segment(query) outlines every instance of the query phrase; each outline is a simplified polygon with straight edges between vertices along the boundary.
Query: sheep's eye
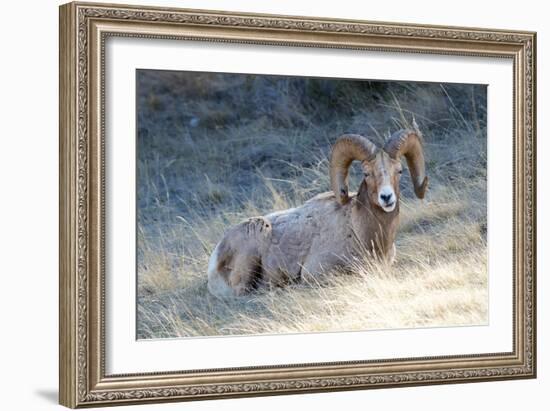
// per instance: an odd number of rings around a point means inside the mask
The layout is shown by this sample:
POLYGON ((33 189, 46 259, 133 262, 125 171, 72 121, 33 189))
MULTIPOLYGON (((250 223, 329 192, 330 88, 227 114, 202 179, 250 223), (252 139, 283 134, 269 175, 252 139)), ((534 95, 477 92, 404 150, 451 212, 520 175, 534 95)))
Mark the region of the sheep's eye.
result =
POLYGON ((403 173, 403 170, 399 170, 398 173, 401 174, 403 173))
POLYGON ((364 173, 364 176, 365 178, 369 176, 369 173, 364 173))

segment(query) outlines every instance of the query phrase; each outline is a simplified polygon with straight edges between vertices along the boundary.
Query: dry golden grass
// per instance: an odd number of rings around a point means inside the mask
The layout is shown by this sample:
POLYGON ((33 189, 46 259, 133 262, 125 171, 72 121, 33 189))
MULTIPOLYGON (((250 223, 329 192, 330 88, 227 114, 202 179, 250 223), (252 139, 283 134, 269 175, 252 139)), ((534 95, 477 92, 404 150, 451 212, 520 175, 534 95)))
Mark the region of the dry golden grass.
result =
MULTIPOLYGON (((217 299, 207 292, 205 270, 209 253, 225 226, 221 216, 207 224, 209 230, 199 229, 204 251, 198 255, 180 256, 179 267, 175 269, 172 256, 155 249, 146 253, 139 279, 139 334, 141 338, 152 338, 247 334, 267 334, 289 333, 470 325, 481 325, 487 322, 487 253, 483 219, 472 215, 473 199, 481 194, 474 183, 473 187, 448 188, 438 187, 424 200, 402 200, 402 221, 397 243, 397 260, 391 267, 368 259, 353 261, 353 274, 332 273, 321 278, 306 277, 302 283, 284 288, 264 290, 243 298, 224 300, 217 299)), ((281 207, 286 206, 279 195, 274 199, 281 207)), ((182 235, 189 230, 182 226, 182 235)), ((228 216, 234 220, 240 220, 235 216, 228 216)))

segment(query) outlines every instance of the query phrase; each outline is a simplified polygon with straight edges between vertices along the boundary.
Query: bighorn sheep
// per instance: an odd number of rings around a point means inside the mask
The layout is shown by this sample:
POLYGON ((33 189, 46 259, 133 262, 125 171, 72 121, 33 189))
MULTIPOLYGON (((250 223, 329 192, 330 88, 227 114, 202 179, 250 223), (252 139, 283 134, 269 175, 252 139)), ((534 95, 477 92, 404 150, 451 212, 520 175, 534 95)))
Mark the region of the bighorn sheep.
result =
POLYGON ((297 280, 305 273, 316 274, 337 268, 345 268, 350 259, 368 250, 386 260, 392 261, 395 255, 394 242, 398 225, 399 205, 399 182, 402 169, 400 158, 404 156, 407 162, 415 193, 418 198, 424 198, 428 180, 425 174, 425 165, 420 132, 413 121, 414 130, 400 130, 392 135, 381 150, 365 137, 353 134, 341 135, 333 146, 330 161, 330 177, 332 192, 320 194, 298 207, 258 217, 251 218, 227 230, 223 238, 216 246, 209 260, 208 273, 208 288, 211 293, 219 297, 244 295, 260 284, 280 285, 297 280), (364 176, 357 193, 350 195, 348 189, 348 170, 354 159, 361 162, 364 176))

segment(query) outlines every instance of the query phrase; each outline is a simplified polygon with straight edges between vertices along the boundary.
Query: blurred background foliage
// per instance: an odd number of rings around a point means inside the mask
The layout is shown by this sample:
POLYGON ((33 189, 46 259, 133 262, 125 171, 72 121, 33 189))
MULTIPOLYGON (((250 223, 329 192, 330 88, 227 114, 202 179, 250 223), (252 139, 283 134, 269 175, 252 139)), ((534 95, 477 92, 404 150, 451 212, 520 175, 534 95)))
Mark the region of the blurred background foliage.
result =
MULTIPOLYGON (((261 207, 268 188, 263 183, 267 177, 277 191, 295 196, 295 184, 306 187, 303 193, 306 198, 328 189, 327 179, 313 179, 308 170, 326 171, 326 160, 331 145, 339 135, 346 132, 367 135, 381 145, 388 133, 406 125, 415 116, 434 154, 438 152, 436 145, 452 146, 455 151, 464 148, 448 139, 463 139, 462 133, 449 137, 451 130, 465 131, 481 146, 479 158, 472 158, 468 153, 466 161, 484 161, 486 118, 486 86, 476 85, 375 81, 238 74, 138 70, 137 75, 138 154, 138 199, 139 219, 146 224, 150 219, 158 220, 158 211, 171 211, 185 216, 201 210, 207 213, 222 209, 242 209, 244 202, 252 201, 261 207)), ((448 180, 454 178, 453 173, 447 172, 438 177, 448 180)), ((456 173, 464 172, 464 167, 457 167, 456 173)))

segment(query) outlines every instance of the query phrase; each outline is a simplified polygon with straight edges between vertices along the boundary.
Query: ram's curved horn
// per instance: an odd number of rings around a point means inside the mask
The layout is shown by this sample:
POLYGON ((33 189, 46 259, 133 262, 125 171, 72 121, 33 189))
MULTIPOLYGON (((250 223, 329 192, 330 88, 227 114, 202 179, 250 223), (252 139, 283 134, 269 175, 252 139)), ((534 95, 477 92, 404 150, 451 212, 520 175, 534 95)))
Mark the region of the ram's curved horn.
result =
POLYGON ((405 156, 413 184, 416 196, 421 199, 424 198, 428 183, 428 178, 425 174, 425 163, 422 142, 422 135, 413 119, 413 126, 414 130, 406 129, 395 132, 386 142, 383 149, 394 159, 398 159, 402 156, 405 156))
POLYGON ((331 187, 336 197, 341 204, 346 204, 349 200, 348 173, 351 163, 355 160, 363 161, 372 159, 375 155, 377 151, 377 147, 370 141, 366 138, 360 135, 350 134, 339 136, 332 149, 330 161, 330 173, 331 187))

